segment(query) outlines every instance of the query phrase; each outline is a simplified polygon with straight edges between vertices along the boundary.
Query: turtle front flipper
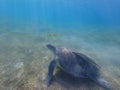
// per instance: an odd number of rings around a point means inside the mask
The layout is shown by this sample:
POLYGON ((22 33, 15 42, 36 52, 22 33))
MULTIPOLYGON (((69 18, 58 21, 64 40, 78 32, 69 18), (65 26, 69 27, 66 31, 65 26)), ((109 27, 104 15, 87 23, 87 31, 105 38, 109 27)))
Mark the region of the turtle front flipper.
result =
POLYGON ((47 82, 47 86, 49 86, 51 83, 53 77, 53 73, 56 65, 56 60, 52 60, 49 65, 48 72, 48 76, 47 80, 48 78, 47 82))

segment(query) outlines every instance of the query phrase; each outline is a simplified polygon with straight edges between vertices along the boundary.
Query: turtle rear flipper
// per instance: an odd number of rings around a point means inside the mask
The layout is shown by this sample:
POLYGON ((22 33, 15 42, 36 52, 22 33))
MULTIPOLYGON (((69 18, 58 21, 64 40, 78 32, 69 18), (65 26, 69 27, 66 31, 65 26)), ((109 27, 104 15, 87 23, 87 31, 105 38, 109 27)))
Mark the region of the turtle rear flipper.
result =
POLYGON ((106 90, 112 90, 112 89, 110 85, 105 79, 101 78, 96 78, 98 79, 91 79, 96 82, 94 83, 96 83, 102 87, 106 90))

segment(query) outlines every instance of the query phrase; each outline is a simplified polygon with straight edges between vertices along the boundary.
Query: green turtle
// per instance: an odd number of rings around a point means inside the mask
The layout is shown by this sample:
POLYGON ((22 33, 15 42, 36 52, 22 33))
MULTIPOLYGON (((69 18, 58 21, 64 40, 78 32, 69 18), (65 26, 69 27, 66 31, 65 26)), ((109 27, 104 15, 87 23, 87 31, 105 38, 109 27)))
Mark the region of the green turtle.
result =
POLYGON ((78 78, 87 78, 94 81, 95 82, 103 87, 107 89, 110 89, 110 87, 107 81, 100 77, 100 72, 99 74, 100 70, 98 69, 100 69, 99 65, 96 64, 92 59, 85 55, 81 53, 75 52, 63 47, 55 47, 55 46, 51 44, 47 44, 46 46, 52 51, 55 56, 55 58, 50 62, 48 70, 48 76, 47 80, 48 80, 47 82, 48 86, 51 84, 53 76, 53 74, 55 67, 60 67, 62 70, 71 75, 78 78))

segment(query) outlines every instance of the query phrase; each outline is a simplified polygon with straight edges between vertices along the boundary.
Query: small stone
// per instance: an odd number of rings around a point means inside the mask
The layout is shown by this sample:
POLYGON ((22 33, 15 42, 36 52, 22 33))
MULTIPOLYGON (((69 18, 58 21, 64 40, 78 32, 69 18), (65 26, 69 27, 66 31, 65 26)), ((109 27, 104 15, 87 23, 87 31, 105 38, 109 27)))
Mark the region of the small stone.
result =
POLYGON ((17 63, 13 66, 17 69, 22 68, 24 64, 23 62, 19 62, 17 63))
POLYGON ((45 73, 42 73, 41 78, 42 81, 46 79, 46 77, 45 73))

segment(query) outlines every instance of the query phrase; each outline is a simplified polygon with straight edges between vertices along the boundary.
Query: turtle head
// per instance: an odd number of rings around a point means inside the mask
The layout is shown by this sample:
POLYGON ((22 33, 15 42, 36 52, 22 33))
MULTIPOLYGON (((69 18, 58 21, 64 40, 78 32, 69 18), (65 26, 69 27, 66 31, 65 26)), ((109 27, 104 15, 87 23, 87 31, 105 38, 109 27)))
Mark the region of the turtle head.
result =
POLYGON ((46 47, 51 50, 55 55, 56 52, 56 47, 55 46, 51 44, 47 44, 46 47))

